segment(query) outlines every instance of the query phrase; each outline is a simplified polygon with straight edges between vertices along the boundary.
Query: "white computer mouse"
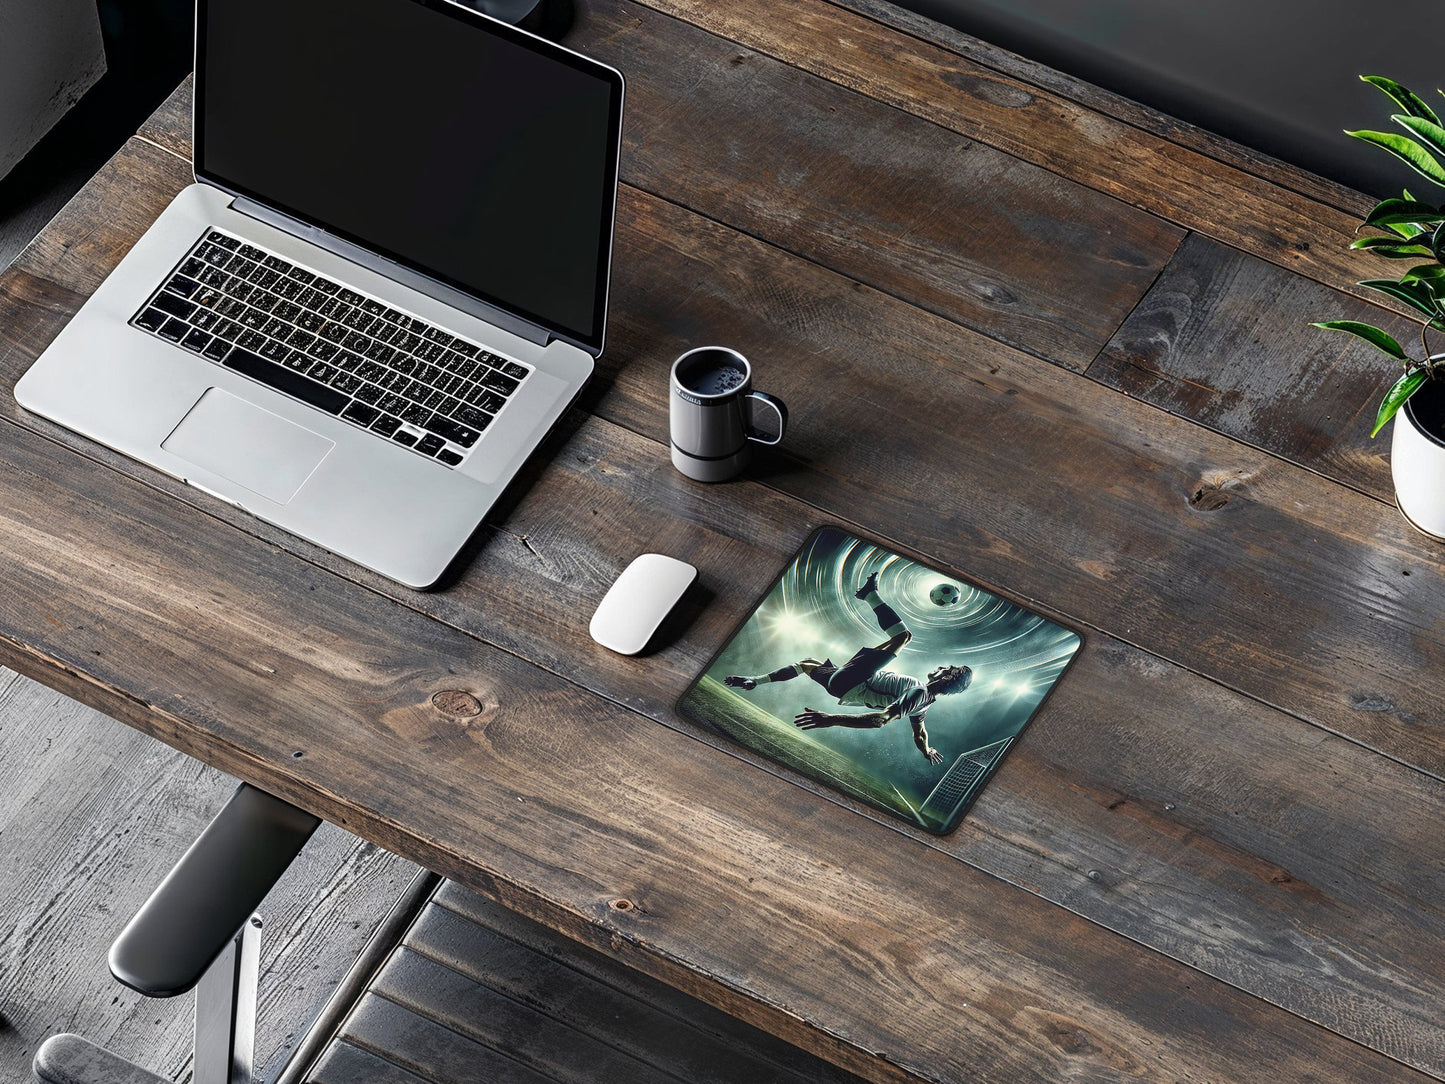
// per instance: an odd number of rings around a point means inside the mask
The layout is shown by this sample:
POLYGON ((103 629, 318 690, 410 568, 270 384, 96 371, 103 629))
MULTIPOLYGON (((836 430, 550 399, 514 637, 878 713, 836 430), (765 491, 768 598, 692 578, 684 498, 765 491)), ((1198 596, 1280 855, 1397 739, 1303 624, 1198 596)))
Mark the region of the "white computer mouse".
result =
POLYGON ((683 561, 657 553, 645 553, 636 558, 619 576, 597 607, 590 624, 590 634, 600 644, 622 654, 634 655, 642 651, 660 625, 698 576, 697 568, 683 561))

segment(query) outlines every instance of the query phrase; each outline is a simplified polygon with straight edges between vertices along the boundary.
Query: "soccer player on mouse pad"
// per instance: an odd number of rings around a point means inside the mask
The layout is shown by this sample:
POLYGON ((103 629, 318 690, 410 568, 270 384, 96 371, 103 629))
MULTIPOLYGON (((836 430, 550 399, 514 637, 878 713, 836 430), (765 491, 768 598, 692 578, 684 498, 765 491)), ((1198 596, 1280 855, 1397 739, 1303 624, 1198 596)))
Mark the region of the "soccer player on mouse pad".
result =
POLYGON ((952 831, 1073 658, 1081 643, 1079 634, 1010 600, 835 527, 816 530, 755 608, 679 702, 679 711, 790 767, 937 835, 952 831))
POLYGON ((939 666, 927 675, 927 683, 883 669, 913 637, 895 610, 882 600, 877 591, 878 573, 874 571, 854 595, 871 607, 881 629, 890 638, 876 647, 861 647, 840 670, 830 659, 821 662, 810 657, 758 677, 730 675, 724 679, 725 685, 751 692, 760 684, 786 681, 805 673, 844 706, 872 708, 869 713, 829 714, 807 707, 793 719, 798 728, 808 730, 839 726, 854 728, 880 728, 899 717, 908 716, 919 751, 933 763, 942 762, 942 754, 930 746, 923 719, 937 696, 965 691, 973 679, 969 666, 939 666))

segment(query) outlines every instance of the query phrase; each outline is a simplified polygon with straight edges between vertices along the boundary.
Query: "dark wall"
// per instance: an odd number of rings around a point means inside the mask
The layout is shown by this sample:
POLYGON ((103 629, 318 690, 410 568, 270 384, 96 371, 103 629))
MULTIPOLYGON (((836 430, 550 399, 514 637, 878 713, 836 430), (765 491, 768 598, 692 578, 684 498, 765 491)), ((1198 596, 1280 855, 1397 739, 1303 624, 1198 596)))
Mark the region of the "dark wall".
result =
POLYGON ((1445 101, 1434 88, 1445 85, 1445 2, 1438 0, 971 0, 898 0, 906 6, 976 36, 1376 196, 1395 194, 1406 184, 1421 198, 1445 200, 1445 194, 1386 153, 1343 136, 1342 129, 1397 130, 1388 116, 1396 111, 1382 94, 1357 80, 1360 73, 1383 74, 1407 85, 1445 115, 1445 101))

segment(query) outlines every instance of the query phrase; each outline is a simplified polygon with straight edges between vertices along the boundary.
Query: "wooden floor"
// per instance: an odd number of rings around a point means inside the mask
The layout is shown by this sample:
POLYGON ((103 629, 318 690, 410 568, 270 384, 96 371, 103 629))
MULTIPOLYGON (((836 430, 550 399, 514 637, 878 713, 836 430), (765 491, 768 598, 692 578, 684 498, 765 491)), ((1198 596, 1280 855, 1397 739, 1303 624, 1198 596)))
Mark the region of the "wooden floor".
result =
MULTIPOLYGON (((23 677, 0 668, 0 1083, 30 1081, 29 1063, 39 1042, 57 1031, 75 1031, 175 1080, 190 1080, 192 997, 155 1001, 142 998, 111 980, 105 963, 108 946, 157 882, 231 793, 235 780, 23 677)), ((417 871, 415 867, 330 825, 323 825, 267 902, 256 1052, 266 1080, 278 1071, 305 1025, 328 997, 374 927, 417 871)))
POLYGON ((426 903, 311 1068, 294 1067, 287 1077, 315 1084, 601 1084, 862 1084, 857 1078, 628 967, 516 915, 451 882, 444 882, 426 903))

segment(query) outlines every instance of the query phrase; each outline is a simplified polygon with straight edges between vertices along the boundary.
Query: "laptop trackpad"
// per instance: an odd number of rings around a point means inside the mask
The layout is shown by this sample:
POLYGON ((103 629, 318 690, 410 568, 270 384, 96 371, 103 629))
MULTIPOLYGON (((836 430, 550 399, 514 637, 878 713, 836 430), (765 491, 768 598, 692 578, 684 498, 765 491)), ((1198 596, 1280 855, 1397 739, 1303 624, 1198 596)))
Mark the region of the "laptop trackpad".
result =
POLYGON ((222 390, 214 387, 206 391, 161 445, 163 449, 278 504, 288 503, 334 445, 333 441, 222 390))

